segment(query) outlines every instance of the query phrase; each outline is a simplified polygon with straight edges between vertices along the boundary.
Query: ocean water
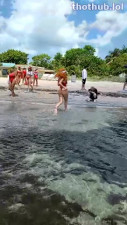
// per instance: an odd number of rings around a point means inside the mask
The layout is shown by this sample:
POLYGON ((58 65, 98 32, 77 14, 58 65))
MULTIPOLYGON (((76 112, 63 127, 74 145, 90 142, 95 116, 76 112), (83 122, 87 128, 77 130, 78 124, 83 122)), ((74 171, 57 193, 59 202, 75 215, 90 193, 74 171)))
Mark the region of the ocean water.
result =
POLYGON ((120 225, 127 224, 127 108, 116 104, 84 103, 83 96, 78 96, 71 94, 69 100, 69 108, 68 112, 64 112, 62 107, 57 116, 53 115, 53 105, 45 102, 21 102, 16 100, 10 101, 1 101, 0 112, 0 225, 48 225, 104 225, 108 224, 113 225, 120 225))

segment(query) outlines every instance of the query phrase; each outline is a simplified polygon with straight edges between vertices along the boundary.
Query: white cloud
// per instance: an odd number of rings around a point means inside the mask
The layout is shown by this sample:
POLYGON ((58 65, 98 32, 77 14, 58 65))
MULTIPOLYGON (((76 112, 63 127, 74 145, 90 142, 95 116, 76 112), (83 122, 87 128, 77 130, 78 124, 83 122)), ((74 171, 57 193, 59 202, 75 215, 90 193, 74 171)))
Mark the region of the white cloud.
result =
MULTIPOLYGON (((103 46, 110 44, 113 38, 119 36, 123 31, 127 29, 127 13, 122 13, 110 11, 101 11, 96 14, 96 20, 89 25, 86 21, 82 21, 77 27, 73 21, 68 21, 67 16, 73 13, 71 3, 72 5, 72 0, 54 0, 50 1, 44 0, 27 0, 24 5, 22 0, 12 0, 12 10, 10 18, 5 18, 0 15, 0 48, 1 52, 5 51, 11 48, 16 49, 27 52, 32 55, 43 53, 48 53, 49 55, 53 55, 57 52, 64 54, 67 49, 74 48, 82 46, 80 45, 90 44, 94 46, 99 50, 103 46), (99 35, 95 38, 89 40, 87 37, 90 31, 94 30, 94 29, 98 30, 99 35)), ((1 0, 0 2, 1 4, 3 0, 1 0)))
POLYGON ((0 19, 4 25, 4 29, 1 29, 0 40, 0 44, 2 42, 1 51, 11 48, 22 50, 26 50, 29 54, 38 54, 43 52, 47 52, 50 54, 54 54, 58 51, 63 51, 63 49, 68 49, 74 46, 79 44, 83 38, 85 38, 88 32, 87 29, 87 24, 84 20, 79 26, 76 27, 73 21, 68 21, 66 16, 72 13, 71 0, 54 0, 50 1, 44 0, 27 0, 24 5, 21 0, 13 0, 13 9, 11 17, 7 19, 1 17, 0 19))
POLYGON ((96 39, 92 39, 91 42, 92 43, 97 44, 99 46, 103 46, 110 43, 113 37, 116 37, 120 35, 123 31, 127 29, 127 13, 119 13, 116 11, 105 11, 107 12, 101 11, 96 16, 96 21, 90 25, 91 30, 92 29, 95 28, 99 30, 104 32, 104 35, 98 35, 96 39))
POLYGON ((95 53, 94 54, 95 56, 99 56, 99 49, 97 48, 95 48, 95 53))

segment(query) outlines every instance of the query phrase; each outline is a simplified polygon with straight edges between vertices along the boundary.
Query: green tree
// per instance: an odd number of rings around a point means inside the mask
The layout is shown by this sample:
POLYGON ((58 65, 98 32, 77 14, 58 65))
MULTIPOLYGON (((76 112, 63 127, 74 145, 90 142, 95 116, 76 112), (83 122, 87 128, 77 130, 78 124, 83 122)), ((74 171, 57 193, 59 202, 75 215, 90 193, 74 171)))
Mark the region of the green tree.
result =
POLYGON ((83 50, 84 54, 88 56, 89 55, 90 56, 94 55, 96 51, 95 48, 89 45, 85 45, 87 46, 84 46, 83 50))
POLYGON ((17 50, 16 50, 11 49, 7 51, 0 54, 0 62, 12 63, 19 64, 27 64, 28 54, 17 50))
MULTIPOLYGON (((66 50, 65 57, 65 64, 67 67, 72 65, 76 65, 78 66, 82 64, 83 59, 87 61, 87 58, 90 56, 94 56, 95 50, 92 46, 88 45, 87 45, 82 48, 71 49, 67 51, 66 50)), ((86 66, 88 65, 83 65, 83 67, 86 66)))
POLYGON ((48 54, 39 54, 41 55, 37 55, 32 58, 33 62, 32 60, 32 65, 37 66, 43 67, 48 69, 52 69, 51 58, 48 54))
POLYGON ((81 77, 81 74, 82 70, 79 64, 79 66, 74 65, 70 65, 72 66, 69 66, 66 68, 68 72, 68 74, 71 76, 73 72, 77 77, 81 77))
POLYGON ((51 63, 52 63, 53 68, 56 70, 59 70, 57 69, 61 68, 65 66, 64 59, 64 58, 61 53, 57 53, 54 57, 54 58, 51 63))
POLYGON ((80 48, 76 48, 78 49, 71 49, 67 51, 66 50, 65 57, 65 66, 67 67, 73 65, 80 65, 80 60, 81 56, 83 53, 82 49, 80 48))
POLYGON ((127 63, 127 53, 124 53, 119 56, 115 58, 114 59, 110 64, 110 74, 114 76, 118 76, 120 74, 126 71, 125 67, 124 67, 127 63))
POLYGON ((119 56, 124 52, 121 51, 125 51, 123 50, 125 49, 121 50, 117 48, 116 47, 113 51, 109 51, 109 53, 105 58, 107 63, 109 63, 113 61, 113 59, 119 56))

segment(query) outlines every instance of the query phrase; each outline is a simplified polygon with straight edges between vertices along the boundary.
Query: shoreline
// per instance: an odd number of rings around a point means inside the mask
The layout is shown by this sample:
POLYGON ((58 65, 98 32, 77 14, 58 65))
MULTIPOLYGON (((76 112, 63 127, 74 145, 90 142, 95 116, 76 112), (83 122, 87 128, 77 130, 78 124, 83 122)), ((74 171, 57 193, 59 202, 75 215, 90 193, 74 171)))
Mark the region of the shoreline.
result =
MULTIPOLYGON (((87 81, 86 84, 86 88, 87 90, 92 86, 93 86, 98 89, 102 96, 104 96, 117 97, 115 98, 121 97, 126 98, 127 96, 127 88, 123 92, 123 83, 107 81, 87 81)), ((47 92, 57 92, 58 89, 57 82, 56 80, 39 80, 39 85, 37 88, 35 85, 34 90, 34 91, 47 92)), ((68 84, 68 89, 70 93, 75 93, 87 95, 87 91, 84 91, 82 90, 81 89, 82 82, 80 80, 76 80, 76 82, 71 82, 69 79, 68 84)), ((0 90, 7 90, 8 88, 8 80, 6 76, 6 78, 0 77, 0 90)), ((15 89, 16 90, 27 90, 27 86, 22 84, 18 87, 17 85, 15 89)))

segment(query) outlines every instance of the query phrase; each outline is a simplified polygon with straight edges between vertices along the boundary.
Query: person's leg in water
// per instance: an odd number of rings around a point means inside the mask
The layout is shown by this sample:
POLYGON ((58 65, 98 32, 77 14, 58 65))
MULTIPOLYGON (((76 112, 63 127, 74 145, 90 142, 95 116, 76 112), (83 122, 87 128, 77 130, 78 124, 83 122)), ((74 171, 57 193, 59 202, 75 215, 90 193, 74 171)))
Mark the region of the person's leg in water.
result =
POLYGON ((31 87, 31 91, 33 91, 32 78, 30 76, 28 79, 28 93, 30 91, 30 87, 31 87))
POLYGON ((33 81, 31 76, 30 81, 31 92, 32 90, 33 92, 33 81))
POLYGON ((59 98, 59 102, 56 104, 54 112, 56 115, 58 111, 58 107, 63 103, 63 99, 62 92, 60 89, 58 92, 59 98))
POLYGON ((38 86, 38 78, 36 78, 36 86, 38 86))
POLYGON ((67 111, 68 99, 68 90, 62 90, 62 94, 64 99, 64 103, 65 111, 67 111))
POLYGON ((30 86, 30 77, 28 77, 27 80, 28 84, 27 82, 28 89, 28 93, 29 92, 30 86))
POLYGON ((36 80, 34 76, 33 81, 33 86, 35 86, 35 80, 36 80))
POLYGON ((15 78, 12 82, 11 84, 10 82, 10 86, 9 89, 11 92, 11 96, 15 97, 16 95, 14 91, 15 85, 16 85, 16 81, 15 78))

